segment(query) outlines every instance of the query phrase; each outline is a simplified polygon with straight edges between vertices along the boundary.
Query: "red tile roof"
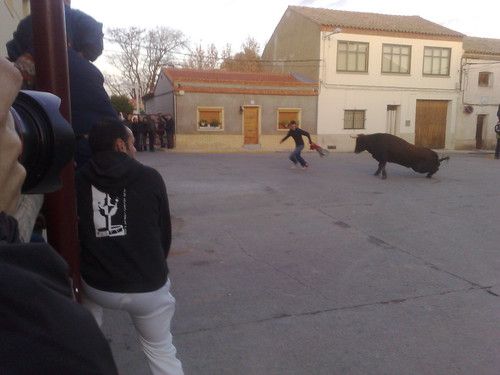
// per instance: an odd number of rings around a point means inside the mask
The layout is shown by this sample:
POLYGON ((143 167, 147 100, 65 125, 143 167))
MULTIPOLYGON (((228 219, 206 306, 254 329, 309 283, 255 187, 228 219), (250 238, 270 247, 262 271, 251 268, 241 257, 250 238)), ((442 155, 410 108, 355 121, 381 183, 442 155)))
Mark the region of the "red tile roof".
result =
POLYGON ((317 83, 305 82, 300 80, 291 74, 260 73, 240 72, 216 70, 207 70, 185 69, 168 68, 164 67, 161 71, 173 85, 173 89, 177 92, 182 91, 188 92, 209 93, 246 94, 269 95, 284 95, 307 96, 314 96, 318 94, 317 83))
POLYGON ((288 9, 298 13, 308 18, 320 26, 346 28, 351 28, 363 30, 406 33, 410 33, 448 37, 462 37, 465 35, 424 19, 419 16, 408 16, 390 15, 373 13, 357 12, 308 7, 296 6, 289 6, 288 9))
POLYGON ((194 82, 215 83, 244 83, 257 85, 262 84, 302 86, 318 86, 314 83, 307 83, 301 81, 291 74, 260 73, 242 72, 215 70, 205 70, 187 69, 165 68, 165 67, 161 69, 165 75, 173 82, 184 81, 194 82))

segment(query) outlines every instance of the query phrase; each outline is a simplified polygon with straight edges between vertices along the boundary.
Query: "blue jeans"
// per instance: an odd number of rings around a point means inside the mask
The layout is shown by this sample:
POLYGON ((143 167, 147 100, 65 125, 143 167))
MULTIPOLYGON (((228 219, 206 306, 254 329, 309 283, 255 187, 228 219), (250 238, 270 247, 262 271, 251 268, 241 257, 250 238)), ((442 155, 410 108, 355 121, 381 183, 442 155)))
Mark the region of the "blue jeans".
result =
POLYGON ((304 148, 304 145, 297 145, 296 147, 289 156, 289 158, 294 164, 301 163, 299 164, 303 167, 307 164, 305 160, 301 157, 301 152, 304 148))

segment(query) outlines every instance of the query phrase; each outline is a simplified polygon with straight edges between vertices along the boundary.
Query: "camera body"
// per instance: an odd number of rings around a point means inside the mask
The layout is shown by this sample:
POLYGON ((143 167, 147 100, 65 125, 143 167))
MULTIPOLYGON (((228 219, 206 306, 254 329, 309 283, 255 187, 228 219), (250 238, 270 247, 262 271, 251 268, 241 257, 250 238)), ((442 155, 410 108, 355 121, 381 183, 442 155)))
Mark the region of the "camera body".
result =
POLYGON ((25 167, 27 174, 26 179, 22 187, 22 194, 43 194, 57 191, 61 186, 60 173, 64 167, 73 157, 75 150, 75 137, 72 127, 62 116, 59 111, 61 100, 55 95, 45 92, 21 90, 11 108, 17 131, 22 142, 22 152, 19 159, 20 163, 25 167))

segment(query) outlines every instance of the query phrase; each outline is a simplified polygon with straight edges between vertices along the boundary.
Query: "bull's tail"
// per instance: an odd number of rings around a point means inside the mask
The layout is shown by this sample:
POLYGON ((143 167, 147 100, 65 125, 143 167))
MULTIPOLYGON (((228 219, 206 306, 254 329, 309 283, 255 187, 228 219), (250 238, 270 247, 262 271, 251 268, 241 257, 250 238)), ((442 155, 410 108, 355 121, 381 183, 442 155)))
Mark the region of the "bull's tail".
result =
POLYGON ((439 162, 446 161, 444 160, 448 161, 451 159, 449 158, 451 157, 447 156, 445 157, 444 157, 440 159, 439 158, 439 162))

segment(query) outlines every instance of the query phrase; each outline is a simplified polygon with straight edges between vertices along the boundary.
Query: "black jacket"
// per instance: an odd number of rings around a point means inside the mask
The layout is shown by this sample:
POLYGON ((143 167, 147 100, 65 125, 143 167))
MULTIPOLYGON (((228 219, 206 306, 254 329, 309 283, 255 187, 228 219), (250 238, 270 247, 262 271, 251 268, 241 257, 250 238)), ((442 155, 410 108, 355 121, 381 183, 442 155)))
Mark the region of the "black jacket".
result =
POLYGON ((294 129, 296 130, 290 129, 286 136, 282 139, 282 142, 286 140, 287 138, 292 137, 294 140, 297 146, 300 145, 304 145, 304 140, 303 142, 302 136, 306 136, 309 140, 309 143, 313 143, 308 132, 303 130, 299 128, 294 129))
POLYGON ((73 301, 68 276, 68 267, 64 260, 47 243, 28 244, 12 243, 16 241, 17 224, 14 219, 0 213, 0 373, 4 375, 67 375, 117 375, 117 370, 109 346, 94 318, 85 308, 73 301))
POLYGON ((174 133, 175 131, 175 123, 173 119, 174 118, 170 118, 165 120, 165 129, 167 133, 174 133))
POLYGON ((171 245, 171 222, 166 187, 160 174, 154 169, 143 165, 122 152, 108 151, 96 154, 78 173, 76 182, 81 252, 81 273, 84 280, 91 286, 100 290, 123 293, 138 293, 154 291, 163 286, 167 280, 168 270, 166 260, 171 245))

